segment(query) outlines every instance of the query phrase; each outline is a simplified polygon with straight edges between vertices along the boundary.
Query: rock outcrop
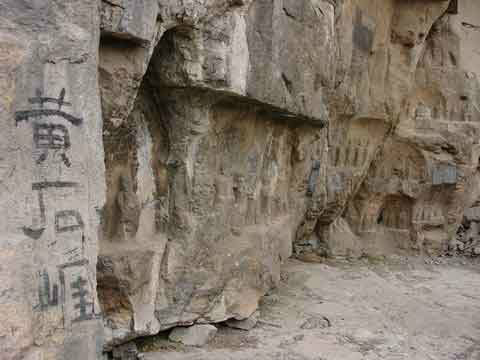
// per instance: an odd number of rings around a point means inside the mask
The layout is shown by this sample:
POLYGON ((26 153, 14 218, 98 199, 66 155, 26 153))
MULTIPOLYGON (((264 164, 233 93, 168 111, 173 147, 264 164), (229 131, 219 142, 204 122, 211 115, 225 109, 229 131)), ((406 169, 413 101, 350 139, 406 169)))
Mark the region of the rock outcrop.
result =
MULTIPOLYGON (((217 1, 192 8, 158 8, 160 19, 150 41, 154 51, 143 52, 149 68, 137 67, 140 82, 116 83, 125 74, 132 75, 133 62, 118 63, 121 69, 110 65, 119 56, 138 62, 138 56, 125 57, 124 36, 108 33, 106 52, 100 45, 100 85, 102 93, 107 189, 103 237, 100 241, 98 288, 107 323, 107 342, 113 344, 139 336, 150 335, 177 325, 224 321, 230 318, 245 319, 255 312, 259 298, 279 281, 280 262, 289 257, 298 227, 302 224, 304 233, 311 232, 315 214, 322 208, 325 195, 325 167, 327 155, 327 133, 326 86, 332 79, 334 6, 322 1, 312 7, 310 1, 290 2, 282 7, 269 1, 238 3, 217 1), (139 231, 127 240, 121 231, 120 186, 122 179, 130 179, 139 204, 139 231), (294 54, 303 53, 300 59, 294 54)), ((132 54, 139 50, 134 45, 132 54)))
POLYGON ((0 208, 2 212, 0 223, 0 351, 2 359, 95 359, 101 354, 103 343, 103 324, 96 291, 96 268, 100 214, 105 202, 105 172, 102 139, 102 123, 97 71, 100 28, 97 0, 75 1, 38 1, 30 2, 2 0, 0 4, 0 129, 0 208))
POLYGON ((294 254, 314 253, 331 256, 358 256, 365 253, 440 253, 468 248, 475 255, 478 233, 476 211, 480 194, 480 98, 479 77, 480 5, 474 0, 93 0, 41 0, 32 2, 0 0, 0 202, 3 215, 0 219, 0 351, 8 359, 97 359, 102 352, 132 339, 179 326, 248 319, 256 311, 259 299, 279 282, 281 262, 294 254))
POLYGON ((195 325, 188 327, 177 327, 172 330, 169 335, 169 339, 174 342, 179 342, 185 345, 190 346, 201 346, 205 345, 214 337, 217 330, 215 326, 207 324, 203 324, 201 325, 195 325))
MULTIPOLYGON (((479 107, 478 66, 471 65, 480 58, 471 54, 479 35, 468 25, 474 13, 478 14, 480 6, 467 1, 446 4, 439 2, 436 9, 447 12, 428 20, 421 17, 423 28, 416 28, 414 24, 405 23, 403 31, 414 37, 409 40, 402 36, 392 34, 392 41, 397 51, 410 61, 401 79, 403 84, 397 91, 389 90, 388 94, 400 96, 390 107, 402 106, 395 114, 395 127, 370 166, 366 177, 340 217, 325 227, 322 248, 331 254, 340 255, 358 254, 363 251, 370 253, 386 253, 397 250, 409 253, 413 251, 437 254, 446 251, 450 240, 454 239, 463 214, 478 198, 479 185, 478 160, 478 138, 480 115, 479 107)), ((432 2, 418 2, 419 6, 432 6, 432 2)), ((410 21, 419 18, 418 13, 410 21)), ((401 77, 398 73, 392 81, 401 77)))

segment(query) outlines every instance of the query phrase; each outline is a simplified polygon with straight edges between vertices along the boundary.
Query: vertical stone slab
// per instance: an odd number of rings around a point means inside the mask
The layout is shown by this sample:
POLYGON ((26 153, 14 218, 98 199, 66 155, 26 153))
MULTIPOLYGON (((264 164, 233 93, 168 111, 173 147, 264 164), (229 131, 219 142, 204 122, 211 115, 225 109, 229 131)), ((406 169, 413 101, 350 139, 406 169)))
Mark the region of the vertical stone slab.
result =
POLYGON ((2 92, 0 103, 0 212, 0 252, 4 254, 8 251, 11 258, 27 259, 17 262, 10 262, 10 285, 8 293, 0 292, 0 304, 10 306, 10 325, 3 321, 7 314, 0 310, 0 334, 7 333, 19 324, 27 324, 28 331, 14 333, 7 348, 0 351, 7 359, 26 356, 37 356, 44 359, 95 359, 100 357, 102 336, 102 324, 96 292, 96 268, 99 216, 104 200, 104 175, 101 116, 97 80, 99 29, 98 4, 96 0, 74 1, 57 0, 24 2, 5 0, 0 5, 0 73, 2 92))

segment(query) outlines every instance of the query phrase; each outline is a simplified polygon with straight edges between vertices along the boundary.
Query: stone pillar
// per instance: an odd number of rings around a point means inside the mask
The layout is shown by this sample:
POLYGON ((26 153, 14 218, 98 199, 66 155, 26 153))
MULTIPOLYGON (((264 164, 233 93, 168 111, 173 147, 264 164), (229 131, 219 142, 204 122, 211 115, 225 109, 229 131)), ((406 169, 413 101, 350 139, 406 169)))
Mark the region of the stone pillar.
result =
POLYGON ((6 333, 13 334, 5 350, 0 340, 2 359, 29 357, 43 359, 95 359, 101 357, 102 323, 96 292, 97 236, 101 211, 104 201, 104 175, 101 116, 97 82, 97 59, 99 36, 98 5, 96 0, 74 1, 53 0, 29 2, 6 1, 0 7, 0 76, 1 80, 0 117, 0 210, 2 214, 0 222, 0 252, 8 259, 23 259, 17 262, 9 261, 12 273, 0 272, 0 283, 4 284, 8 276, 8 292, 0 291, 0 335, 6 333))

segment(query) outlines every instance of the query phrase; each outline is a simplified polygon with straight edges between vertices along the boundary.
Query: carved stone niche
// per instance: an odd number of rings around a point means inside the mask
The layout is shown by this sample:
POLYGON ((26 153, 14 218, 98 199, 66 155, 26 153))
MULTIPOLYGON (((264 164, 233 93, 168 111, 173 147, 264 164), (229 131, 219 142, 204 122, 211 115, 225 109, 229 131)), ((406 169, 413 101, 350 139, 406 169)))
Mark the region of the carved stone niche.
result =
POLYGON ((121 175, 119 178, 119 190, 116 199, 116 203, 119 210, 120 232, 123 239, 127 239, 135 237, 139 225, 140 209, 140 205, 130 180, 127 176, 121 175))
POLYGON ((385 200, 384 205, 379 214, 377 224, 383 225, 387 228, 395 230, 408 230, 411 224, 412 212, 412 201, 408 198, 404 196, 388 196, 385 200))

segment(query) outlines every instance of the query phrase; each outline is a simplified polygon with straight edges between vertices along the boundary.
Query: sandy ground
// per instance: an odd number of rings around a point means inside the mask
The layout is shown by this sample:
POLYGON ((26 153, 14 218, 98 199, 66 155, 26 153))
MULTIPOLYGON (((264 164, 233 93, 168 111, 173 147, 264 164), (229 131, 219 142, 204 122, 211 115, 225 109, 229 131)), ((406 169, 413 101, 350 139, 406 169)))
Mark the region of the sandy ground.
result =
POLYGON ((398 360, 402 359, 435 360, 471 359, 480 360, 480 260, 452 259, 389 258, 385 259, 365 259, 353 262, 309 263, 291 260, 284 266, 283 281, 280 287, 265 297, 260 309, 260 320, 256 327, 250 331, 235 330, 220 325, 216 338, 207 346, 201 349, 178 346, 159 338, 141 346, 142 350, 155 350, 142 355, 145 360, 239 360, 262 359, 297 360, 342 360, 379 359, 398 360))

